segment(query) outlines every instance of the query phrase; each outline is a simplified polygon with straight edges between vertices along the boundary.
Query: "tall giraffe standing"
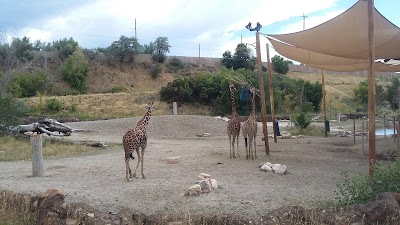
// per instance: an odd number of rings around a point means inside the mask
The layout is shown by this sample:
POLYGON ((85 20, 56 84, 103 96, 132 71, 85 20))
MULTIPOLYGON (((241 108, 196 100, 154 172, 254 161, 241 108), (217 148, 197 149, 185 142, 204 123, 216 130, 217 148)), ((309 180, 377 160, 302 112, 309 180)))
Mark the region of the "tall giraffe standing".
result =
POLYGON ((128 178, 136 177, 136 172, 140 162, 141 166, 141 174, 143 179, 145 179, 145 176, 143 172, 143 168, 144 152, 146 148, 147 144, 147 134, 146 129, 152 113, 155 108, 152 102, 146 106, 148 108, 147 112, 141 120, 137 124, 134 128, 127 131, 122 138, 125 154, 126 174, 126 178, 129 183, 130 179, 128 178), (135 170, 133 174, 132 173, 129 164, 129 160, 134 158, 134 151, 136 151, 138 158, 138 162, 135 170), (142 150, 139 152, 139 148, 142 150))
POLYGON ((246 155, 246 159, 252 158, 252 159, 256 158, 257 160, 256 150, 256 146, 257 126, 257 122, 255 114, 255 99, 256 91, 254 87, 250 89, 250 90, 253 95, 252 98, 252 111, 248 119, 244 122, 243 121, 242 133, 245 140, 246 155), (253 156, 252 143, 254 139, 254 158, 253 156), (248 143, 247 141, 248 138, 248 143))
POLYGON ((235 139, 237 139, 237 155, 239 158, 239 149, 238 147, 239 143, 239 139, 241 124, 236 111, 235 102, 235 95, 234 91, 236 90, 233 84, 231 83, 230 82, 229 87, 231 93, 232 105, 232 114, 231 118, 228 122, 227 128, 228 138, 229 136, 230 152, 230 158, 236 158, 234 145, 235 143, 235 139))

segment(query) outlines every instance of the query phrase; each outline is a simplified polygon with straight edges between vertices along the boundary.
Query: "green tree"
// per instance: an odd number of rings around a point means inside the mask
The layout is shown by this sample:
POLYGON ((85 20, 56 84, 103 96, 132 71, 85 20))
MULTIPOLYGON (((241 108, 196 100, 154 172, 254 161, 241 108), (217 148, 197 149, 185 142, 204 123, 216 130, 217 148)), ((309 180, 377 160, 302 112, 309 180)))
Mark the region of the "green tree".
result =
POLYGON ((52 48, 53 48, 58 51, 58 56, 59 54, 60 59, 64 60, 68 58, 71 54, 72 55, 78 46, 78 42, 74 41, 75 40, 71 37, 68 39, 66 38, 55 41, 53 41, 52 48))
POLYGON ((0 136, 2 136, 10 134, 14 132, 15 132, 15 127, 21 123, 21 118, 26 114, 27 110, 27 109, 23 103, 17 101, 16 99, 9 95, 3 95, 5 96, 0 96, 0 136))
POLYGON ((230 51, 225 51, 223 54, 222 63, 225 67, 229 69, 232 68, 235 70, 237 70, 241 68, 246 69, 253 70, 255 69, 256 59, 252 54, 252 50, 246 46, 247 45, 240 43, 242 44, 238 44, 235 50, 233 57, 230 51))
POLYGON ((159 37, 155 40, 154 45, 154 50, 152 54, 153 61, 156 62, 162 63, 165 62, 166 58, 166 53, 168 53, 171 46, 169 44, 168 38, 166 37, 159 37))
POLYGON ((13 71, 17 66, 18 62, 18 58, 17 60, 16 55, 15 47, 7 40, 7 36, 5 33, 1 33, 3 34, 0 34, 0 84, 0 96, 2 96, 6 94, 8 84, 12 77, 13 71))
POLYGON ((287 73, 289 70, 289 64, 293 64, 293 62, 289 60, 286 60, 282 57, 278 55, 276 55, 271 59, 272 63, 272 66, 274 71, 280 74, 287 74, 287 73))
MULTIPOLYGON (((355 100, 362 108, 366 109, 366 108, 368 104, 368 82, 366 81, 361 81, 358 86, 354 91, 355 96, 355 100)), ((387 99, 387 93, 384 89, 382 85, 376 84, 375 87, 376 96, 376 101, 378 106, 383 106, 385 103, 387 99)))
POLYGON ((31 53, 31 52, 33 49, 33 45, 30 41, 30 39, 25 36, 22 39, 16 38, 13 39, 12 44, 15 49, 15 52, 17 59, 23 62, 31 60, 33 57, 31 53))
POLYGON ((155 46, 153 42, 148 43, 150 44, 145 44, 143 47, 143 54, 153 54, 153 53, 155 50, 155 46))
POLYGON ((234 61, 233 58, 232 53, 229 51, 225 51, 222 56, 223 56, 222 59, 222 65, 223 65, 227 68, 229 69, 233 68, 234 61))
POLYGON ((69 83, 72 88, 84 93, 87 91, 87 83, 86 78, 88 74, 89 70, 89 66, 88 62, 85 58, 80 48, 77 48, 72 55, 69 56, 66 61, 62 67, 62 72, 64 80, 69 83))
POLYGON ((142 47, 139 43, 137 39, 134 37, 129 37, 122 35, 118 41, 114 41, 107 49, 111 56, 115 58, 120 62, 124 62, 122 61, 127 60, 131 63, 134 59, 134 56, 142 51, 142 47))
POLYGON ((393 78, 390 86, 388 86, 387 91, 387 99, 390 103, 393 109, 394 110, 400 109, 399 108, 399 103, 398 105, 399 99, 398 89, 400 86, 400 80, 397 78, 393 78))

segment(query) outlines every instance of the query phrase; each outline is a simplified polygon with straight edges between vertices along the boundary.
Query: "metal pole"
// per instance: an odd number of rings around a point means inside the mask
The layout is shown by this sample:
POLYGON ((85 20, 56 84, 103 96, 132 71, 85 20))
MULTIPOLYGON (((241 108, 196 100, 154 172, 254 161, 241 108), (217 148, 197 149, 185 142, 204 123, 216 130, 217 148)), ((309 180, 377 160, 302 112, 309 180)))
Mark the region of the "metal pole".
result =
POLYGON ((323 70, 321 70, 322 82, 322 86, 323 102, 323 111, 324 121, 325 133, 325 137, 327 137, 327 123, 326 106, 326 96, 325 87, 324 74, 323 70))
POLYGON ((274 101, 273 91, 272 78, 271 66, 269 50, 269 46, 270 45, 266 44, 267 57, 268 69, 269 88, 270 103, 271 107, 271 114, 273 125, 274 142, 277 143, 277 129, 275 121, 274 101))
POLYGON ((375 47, 374 24, 374 0, 368 0, 368 37, 369 49, 368 54, 369 52, 368 62, 369 66, 368 73, 368 102, 369 136, 369 175, 373 175, 373 168, 376 162, 376 154, 375 131, 375 47))
POLYGON ((256 35, 256 43, 257 61, 257 65, 258 77, 260 93, 261 107, 261 111, 262 123, 264 138, 266 155, 270 155, 269 154, 268 133, 266 117, 266 109, 265 96, 264 83, 262 71, 261 59, 260 42, 259 37, 259 33, 257 30, 256 35))

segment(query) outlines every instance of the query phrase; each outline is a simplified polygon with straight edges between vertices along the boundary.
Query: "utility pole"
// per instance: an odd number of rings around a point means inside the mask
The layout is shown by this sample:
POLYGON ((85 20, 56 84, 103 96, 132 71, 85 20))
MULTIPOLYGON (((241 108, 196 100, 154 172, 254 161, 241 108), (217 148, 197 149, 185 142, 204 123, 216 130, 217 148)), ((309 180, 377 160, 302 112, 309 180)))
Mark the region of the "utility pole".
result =
POLYGON ((199 50, 198 48, 199 52, 199 59, 200 57, 200 43, 199 46, 199 50))
POLYGON ((303 30, 305 30, 305 19, 309 16, 305 16, 304 13, 304 11, 302 16, 301 16, 303 19, 303 30))
POLYGON ((137 36, 136 23, 136 17, 135 19, 135 38, 137 41, 137 36))
POLYGON ((264 83, 262 71, 261 58, 260 42, 259 35, 259 30, 261 29, 262 25, 258 22, 257 21, 257 26, 254 28, 250 27, 253 25, 250 23, 245 27, 251 31, 256 31, 256 43, 257 63, 258 78, 260 94, 261 107, 261 111, 262 123, 264 139, 265 146, 265 150, 267 157, 269 154, 268 133, 267 127, 266 114, 265 93, 264 87, 264 83))

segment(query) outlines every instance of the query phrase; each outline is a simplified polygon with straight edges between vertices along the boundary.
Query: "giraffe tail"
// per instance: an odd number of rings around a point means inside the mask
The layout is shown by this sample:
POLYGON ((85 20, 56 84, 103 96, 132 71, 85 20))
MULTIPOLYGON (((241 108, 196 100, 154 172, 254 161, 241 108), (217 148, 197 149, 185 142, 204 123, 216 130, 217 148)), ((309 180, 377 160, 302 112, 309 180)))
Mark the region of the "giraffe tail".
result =
POLYGON ((130 157, 133 161, 135 158, 132 152, 129 156, 129 159, 130 157))
POLYGON ((245 147, 247 147, 248 146, 247 139, 248 138, 244 138, 245 142, 245 147))

